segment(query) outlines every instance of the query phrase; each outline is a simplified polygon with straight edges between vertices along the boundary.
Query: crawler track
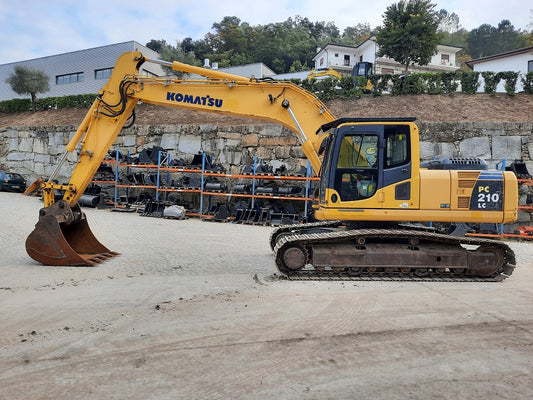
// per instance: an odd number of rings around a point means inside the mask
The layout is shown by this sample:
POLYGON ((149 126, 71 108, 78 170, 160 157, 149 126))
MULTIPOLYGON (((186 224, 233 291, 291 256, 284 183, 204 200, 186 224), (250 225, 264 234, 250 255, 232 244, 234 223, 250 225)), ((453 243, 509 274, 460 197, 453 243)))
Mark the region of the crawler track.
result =
POLYGON ((278 270, 290 280, 412 281, 467 281, 501 281, 511 275, 515 266, 515 256, 510 247, 501 241, 468 237, 457 237, 444 234, 415 229, 364 229, 346 230, 337 228, 340 222, 309 224, 305 228, 328 228, 332 231, 313 233, 303 233, 298 229, 282 228, 283 234, 277 231, 272 234, 277 237, 277 243, 274 247, 274 255, 278 270))

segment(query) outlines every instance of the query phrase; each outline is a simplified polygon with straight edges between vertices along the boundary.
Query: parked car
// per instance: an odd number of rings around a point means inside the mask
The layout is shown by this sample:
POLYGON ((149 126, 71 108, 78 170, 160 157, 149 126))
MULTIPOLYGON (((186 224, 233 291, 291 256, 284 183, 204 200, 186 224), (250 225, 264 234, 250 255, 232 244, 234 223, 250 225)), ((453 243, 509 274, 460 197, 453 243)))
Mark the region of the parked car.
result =
POLYGON ((26 179, 21 175, 17 173, 8 172, 4 171, 0 171, 0 191, 9 191, 24 192, 26 188, 26 179))

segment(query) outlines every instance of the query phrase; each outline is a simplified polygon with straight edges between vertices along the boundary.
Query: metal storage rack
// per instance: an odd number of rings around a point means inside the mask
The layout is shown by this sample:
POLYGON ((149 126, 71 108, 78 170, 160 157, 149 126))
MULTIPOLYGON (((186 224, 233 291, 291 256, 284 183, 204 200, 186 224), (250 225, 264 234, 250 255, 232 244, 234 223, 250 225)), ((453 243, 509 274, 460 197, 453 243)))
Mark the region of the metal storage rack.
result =
POLYGON ((252 208, 256 207, 256 202, 263 200, 276 200, 304 202, 304 214, 307 215, 309 208, 309 202, 313 201, 312 192, 312 184, 320 179, 312 176, 312 171, 309 161, 305 176, 265 174, 257 173, 258 166, 263 162, 254 156, 253 174, 232 174, 206 170, 206 154, 202 153, 202 168, 195 168, 171 166, 171 159, 170 155, 163 160, 159 151, 157 164, 136 164, 120 162, 119 152, 117 147, 116 160, 104 160, 103 163, 115 165, 115 180, 94 180, 93 183, 102 184, 110 184, 114 186, 114 206, 119 207, 119 189, 126 189, 126 197, 130 188, 155 190, 155 201, 167 201, 169 193, 186 193, 199 195, 199 207, 198 212, 188 212, 186 215, 212 219, 212 215, 205 214, 204 202, 211 202, 212 197, 222 197, 228 200, 237 198, 250 199, 252 208), (277 193, 267 194, 258 192, 259 184, 264 181, 304 182, 303 195, 286 195, 277 193), (120 168, 126 168, 127 174, 133 169, 154 170, 156 177, 154 184, 130 184, 120 183, 120 168), (242 193, 233 191, 233 184, 225 190, 212 191, 205 187, 209 178, 227 181, 237 179, 251 181, 251 193, 242 193), (179 188, 170 186, 170 173, 195 174, 200 174, 200 187, 179 188), (160 199, 163 194, 165 199, 160 199))

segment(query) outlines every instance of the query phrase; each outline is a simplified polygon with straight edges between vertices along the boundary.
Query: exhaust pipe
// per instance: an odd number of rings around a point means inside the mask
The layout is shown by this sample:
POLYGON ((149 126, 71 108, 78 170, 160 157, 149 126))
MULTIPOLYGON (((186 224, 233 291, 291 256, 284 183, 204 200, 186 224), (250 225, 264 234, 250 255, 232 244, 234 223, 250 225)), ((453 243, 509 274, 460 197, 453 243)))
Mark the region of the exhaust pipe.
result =
POLYGON ((45 265, 62 266, 92 266, 119 254, 111 251, 101 244, 94 236, 88 225, 86 217, 78 205, 71 208, 66 201, 60 200, 50 207, 42 208, 39 213, 39 220, 35 226, 35 228, 26 240, 26 251, 31 258, 45 265))

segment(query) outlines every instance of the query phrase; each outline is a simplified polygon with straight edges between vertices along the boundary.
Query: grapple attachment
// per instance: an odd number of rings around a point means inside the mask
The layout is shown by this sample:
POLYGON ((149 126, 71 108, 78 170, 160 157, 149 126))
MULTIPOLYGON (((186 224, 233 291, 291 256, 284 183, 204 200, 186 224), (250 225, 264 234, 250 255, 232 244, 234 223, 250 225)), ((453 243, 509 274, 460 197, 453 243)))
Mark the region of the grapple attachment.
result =
POLYGON ((96 239, 89 227, 85 215, 77 205, 71 208, 67 201, 61 200, 51 206, 40 210, 39 215, 39 220, 35 226, 35 228, 26 240, 26 251, 31 258, 45 265, 66 266, 91 266, 106 260, 118 254, 109 250, 96 239))

